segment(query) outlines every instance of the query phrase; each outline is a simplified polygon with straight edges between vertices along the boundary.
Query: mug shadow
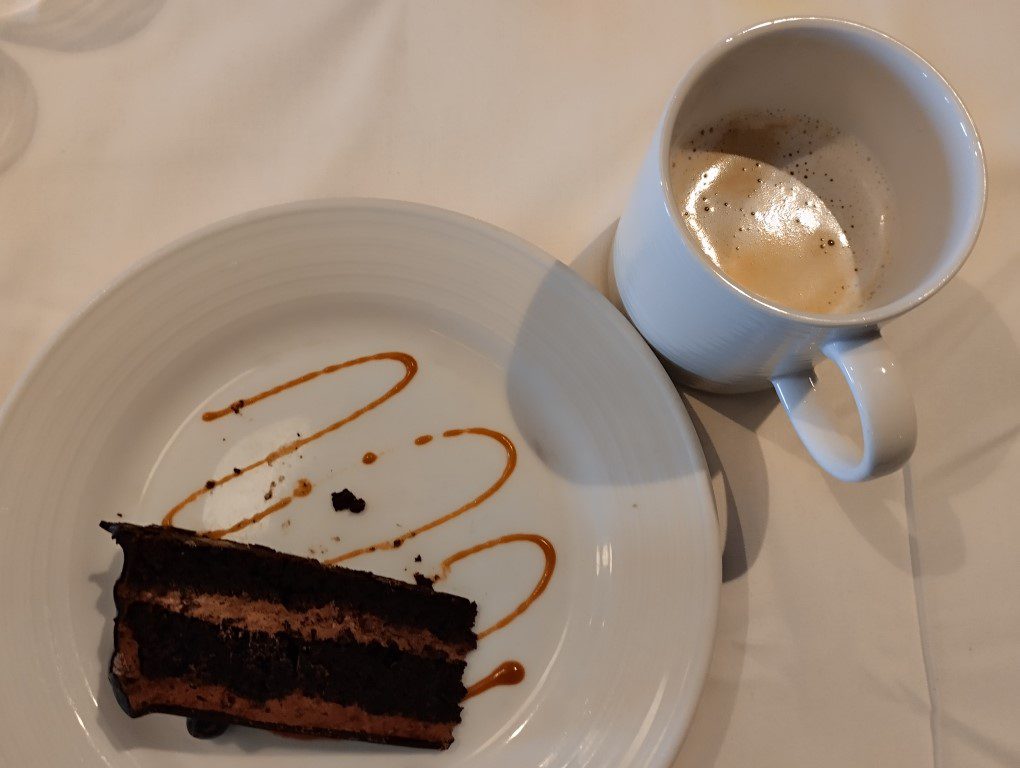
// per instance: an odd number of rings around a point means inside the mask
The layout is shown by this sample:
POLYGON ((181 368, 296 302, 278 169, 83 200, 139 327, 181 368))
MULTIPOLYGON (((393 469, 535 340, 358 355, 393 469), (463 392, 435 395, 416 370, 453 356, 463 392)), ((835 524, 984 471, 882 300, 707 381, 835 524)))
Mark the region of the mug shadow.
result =
POLYGON ((760 442, 755 430, 778 405, 777 397, 770 391, 742 395, 722 396, 685 389, 677 385, 698 434, 712 480, 717 513, 725 522, 725 536, 722 554, 722 586, 714 647, 707 677, 690 728, 675 765, 713 765, 723 745, 732 718, 745 663, 749 618, 749 588, 746 574, 756 561, 762 549, 769 517, 769 483, 760 442))
MULTIPOLYGON (((692 390, 681 384, 675 367, 660 358, 661 363, 680 394, 699 438, 711 478, 719 520, 725 535, 723 551, 723 581, 728 582, 740 577, 752 566, 760 552, 768 519, 768 481, 762 449, 755 431, 778 405, 778 399, 772 390, 742 395, 718 395, 692 390)), ((602 294, 612 298, 615 292, 609 266, 613 239, 618 219, 603 229, 571 262, 571 269, 602 294)))
POLYGON ((859 483, 845 483, 826 475, 824 479, 831 495, 857 533, 884 559, 899 570, 909 573, 912 569, 903 544, 911 535, 900 511, 912 504, 912 486, 909 462, 903 469, 887 476, 859 483))
POLYGON ((611 283, 609 272, 612 246, 619 220, 616 219, 600 232, 593 241, 580 252, 569 264, 570 268, 596 290, 611 301, 618 310, 622 309, 611 283))
MULTIPOLYGON (((687 737, 676 765, 712 765, 723 743, 732 717, 744 663, 749 617, 749 589, 745 575, 755 563, 762 549, 769 516, 769 485, 763 453, 756 430, 779 403, 772 390, 743 395, 725 396, 691 390, 678 382, 676 370, 660 359, 683 401, 702 448, 710 476, 720 528, 726 532, 722 552, 722 589, 715 644, 707 678, 687 737)), ((570 264, 582 278, 621 309, 609 271, 610 255, 617 222, 611 222, 570 264)))
POLYGON ((779 404, 773 392, 761 392, 742 395, 720 396, 683 389, 677 384, 699 436, 711 477, 720 519, 725 520, 726 531, 722 555, 722 580, 726 583, 742 576, 753 566, 762 548, 769 517, 769 485, 763 453, 755 429, 779 404))
POLYGON ((525 311, 506 366, 505 386, 512 419, 521 438, 551 472, 573 483, 592 486, 639 486, 700 472, 699 462, 693 456, 689 462, 676 460, 687 448, 672 427, 674 416, 659 396, 655 379, 640 378, 641 388, 624 386, 628 378, 617 366, 627 363, 635 367, 635 376, 646 376, 646 362, 637 358, 631 329, 604 303, 606 299, 588 286, 578 286, 577 276, 561 263, 554 264, 544 274, 525 311), (593 337, 625 353, 623 361, 591 350, 593 337), (664 440, 674 446, 674 450, 660 450, 664 440), (639 462, 632 457, 635 448, 641 447, 639 462), (646 401, 635 396, 635 392, 648 396, 646 401))
MULTIPOLYGON (((915 380, 927 383, 918 396, 917 407, 924 431, 919 437, 921 447, 912 463, 916 480, 911 495, 916 504, 918 535, 923 536, 929 531, 938 533, 938 557, 923 558, 922 566, 929 573, 947 573, 957 570, 964 561, 963 522, 951 503, 952 498, 983 482, 999 467, 1020 430, 1020 352, 1011 329, 993 304, 962 276, 957 276, 925 307, 903 319, 902 340, 894 340, 915 380), (966 401, 958 399, 958 393, 966 393, 966 401)), ((1007 262, 1009 269, 1018 270, 1020 254, 1014 254, 1007 262)))
POLYGON ((904 538, 903 526, 892 515, 902 500, 918 528, 908 534, 929 543, 920 549, 920 568, 925 574, 940 575, 958 571, 966 559, 962 520, 951 502, 954 497, 981 483, 1002 463, 1007 447, 1020 433, 1017 417, 1020 412, 1020 353, 1006 322, 990 302, 960 275, 924 306, 895 322, 890 330, 891 343, 913 383, 919 425, 918 446, 907 471, 875 482, 852 485, 829 479, 830 490, 859 534, 889 561, 904 569, 901 547, 897 543, 904 538), (975 411, 969 404, 995 405, 984 428, 975 424, 975 411), (966 392, 966 402, 953 396, 966 392))

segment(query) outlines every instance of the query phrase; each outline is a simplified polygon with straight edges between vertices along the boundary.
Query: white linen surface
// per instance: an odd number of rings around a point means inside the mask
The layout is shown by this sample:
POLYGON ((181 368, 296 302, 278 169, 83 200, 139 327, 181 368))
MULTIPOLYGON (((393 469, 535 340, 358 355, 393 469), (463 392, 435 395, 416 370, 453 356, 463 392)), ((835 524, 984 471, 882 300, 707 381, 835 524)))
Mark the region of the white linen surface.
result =
MULTIPOLYGON (((376 196, 426 202, 484 219, 528 239, 603 287, 606 249, 655 122, 673 86, 696 56, 727 33, 767 18, 806 13, 851 18, 887 31, 928 57, 958 89, 983 135, 989 167, 989 204, 981 240, 966 267, 938 297, 887 329, 916 393, 921 441, 907 470, 869 484, 844 485, 828 479, 809 461, 772 393, 727 398, 690 393, 685 396, 701 433, 728 530, 718 635, 708 683, 677 766, 1020 766, 1020 516, 1016 499, 1020 464, 1020 249, 1015 218, 1020 207, 1020 105, 1014 73, 1020 14, 1010 2, 770 2, 377 2, 117 0, 0 0, 0 396, 6 395, 46 340, 81 304, 133 261, 204 224, 268 204, 321 196, 376 196)), ((830 370, 822 384, 844 398, 830 370)))

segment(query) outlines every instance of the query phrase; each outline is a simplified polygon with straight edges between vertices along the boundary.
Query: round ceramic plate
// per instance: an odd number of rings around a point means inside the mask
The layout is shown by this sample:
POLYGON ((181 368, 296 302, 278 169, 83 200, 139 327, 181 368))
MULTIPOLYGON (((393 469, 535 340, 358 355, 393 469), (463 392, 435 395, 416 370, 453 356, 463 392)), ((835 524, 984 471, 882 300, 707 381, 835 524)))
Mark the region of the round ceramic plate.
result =
MULTIPOLYGON (((346 766, 668 766, 680 744, 706 674, 717 609, 719 570, 716 518, 700 445, 676 392, 640 337, 604 298, 551 258, 513 236, 463 216, 421 206, 373 200, 294 204, 249 214, 203 230, 142 263, 98 297, 64 329, 15 390, 0 417, 0 601, 7 630, 0 634, 0 715, 4 724, 3 765, 200 766, 346 766), (467 684, 511 658, 527 669, 522 684, 495 688, 467 701, 452 749, 440 752, 332 741, 299 742, 240 727, 213 741, 194 741, 180 718, 156 714, 132 720, 119 709, 105 675, 112 648, 112 588, 122 557, 99 520, 153 523, 189 493, 291 441, 312 435, 386 393, 405 375, 405 364, 391 357, 339 370, 210 422, 201 415, 311 371, 379 352, 402 352, 418 361, 415 377, 376 408, 274 462, 203 495, 178 513, 177 525, 200 530, 222 528, 287 496, 298 479, 308 480, 313 491, 232 537, 323 559, 414 529, 484 493, 508 466, 506 448, 482 432, 443 438, 447 430, 480 427, 505 434, 517 448, 516 468, 498 491, 474 509, 393 549, 371 552, 345 564, 410 581, 415 571, 430 574, 454 551, 510 533, 540 534, 555 546, 557 563, 546 591, 517 620, 485 638, 469 657, 467 684), (364 514, 333 511, 330 494, 347 487, 368 502, 364 514)), ((479 628, 500 619, 528 595, 543 572, 543 552, 525 540, 490 549, 459 562, 438 586, 479 602, 479 628)))

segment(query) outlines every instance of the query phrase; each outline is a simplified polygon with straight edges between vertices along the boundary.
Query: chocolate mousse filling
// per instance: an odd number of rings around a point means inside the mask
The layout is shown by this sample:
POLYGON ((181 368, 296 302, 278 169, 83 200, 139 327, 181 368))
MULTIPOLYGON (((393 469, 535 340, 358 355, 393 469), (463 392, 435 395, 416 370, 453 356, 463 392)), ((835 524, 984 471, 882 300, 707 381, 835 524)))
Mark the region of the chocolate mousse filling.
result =
POLYGON ((432 722, 455 722, 460 715, 459 701, 467 691, 460 681, 465 662, 418 656, 376 643, 363 644, 348 640, 308 640, 285 632, 271 633, 246 631, 226 623, 218 625, 143 603, 132 603, 121 620, 125 630, 130 632, 138 647, 138 667, 141 677, 150 680, 177 678, 197 685, 218 684, 251 701, 262 702, 297 693, 344 705, 358 705, 371 714, 398 714, 432 722), (252 662, 259 662, 258 674, 252 674, 252 662))
POLYGON ((169 586, 199 594, 237 595, 249 599, 263 599, 294 610, 333 605, 342 610, 374 615, 391 625, 426 630, 447 642, 474 644, 473 622, 475 606, 462 597, 438 592, 435 600, 421 600, 422 592, 403 582, 379 577, 368 572, 325 565, 315 560, 281 553, 264 546, 203 537, 182 529, 159 526, 137 526, 119 522, 102 524, 125 550, 123 579, 134 589, 148 588, 163 591, 169 586))

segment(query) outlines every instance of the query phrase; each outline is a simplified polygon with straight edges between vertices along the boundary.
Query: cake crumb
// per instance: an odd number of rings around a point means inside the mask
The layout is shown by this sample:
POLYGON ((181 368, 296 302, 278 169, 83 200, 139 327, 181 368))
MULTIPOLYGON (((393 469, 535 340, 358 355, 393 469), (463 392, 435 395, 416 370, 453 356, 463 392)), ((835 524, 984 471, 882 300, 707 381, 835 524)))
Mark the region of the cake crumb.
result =
POLYGON ((123 514, 118 512, 116 515, 119 518, 123 518, 123 514))
POLYGON ((403 545, 403 541, 400 539, 395 539, 392 544, 394 548, 398 548, 403 545))
POLYGON ((291 520, 292 519, 288 518, 283 521, 281 528, 288 528, 291 524, 291 520))
POLYGON ((414 561, 418 563, 422 562, 422 558, 420 554, 415 556, 414 561))
POLYGON ((207 480, 205 484, 205 488, 210 490, 214 488, 216 486, 216 482, 213 480, 207 480))
POLYGON ((242 472, 241 468, 235 467, 233 469, 233 473, 236 475, 240 475, 242 472))
POLYGON ((230 405, 230 410, 234 412, 235 414, 239 414, 241 409, 244 407, 245 403, 243 399, 239 399, 230 405))
POLYGON ((341 542, 341 537, 337 536, 333 536, 332 539, 332 541, 339 543, 341 542))
POLYGON ((336 512, 347 510, 355 514, 363 512, 366 506, 366 502, 358 497, 346 487, 342 491, 331 493, 331 499, 333 508, 336 512))
POLYGON ((269 488, 263 497, 266 501, 270 500, 273 496, 273 492, 276 486, 276 481, 271 481, 269 488))

